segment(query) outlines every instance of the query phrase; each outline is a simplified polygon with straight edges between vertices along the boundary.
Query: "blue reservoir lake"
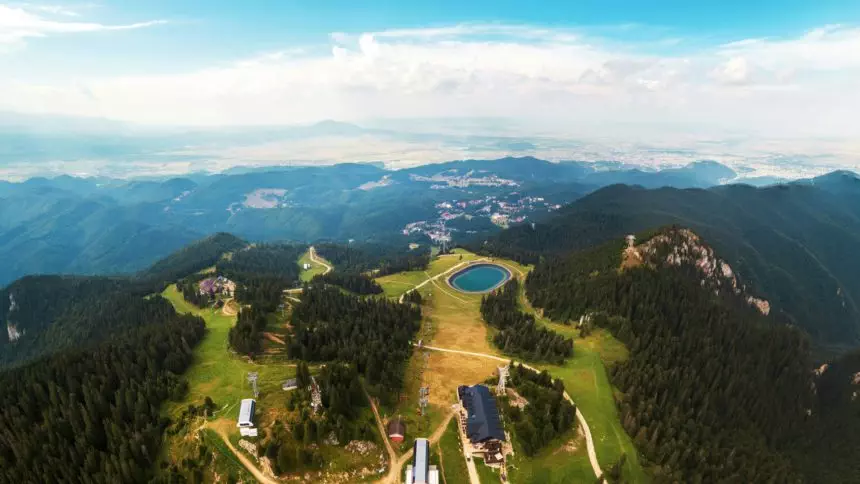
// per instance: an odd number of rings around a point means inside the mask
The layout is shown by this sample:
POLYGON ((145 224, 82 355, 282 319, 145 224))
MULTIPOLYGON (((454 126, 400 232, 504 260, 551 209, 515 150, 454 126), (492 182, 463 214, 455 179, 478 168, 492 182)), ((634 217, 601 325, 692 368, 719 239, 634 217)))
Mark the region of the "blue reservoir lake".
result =
POLYGON ((449 284, 456 289, 463 292, 474 293, 488 292, 502 285, 510 279, 511 273, 506 269, 500 266, 493 264, 475 264, 461 270, 449 278, 449 284))

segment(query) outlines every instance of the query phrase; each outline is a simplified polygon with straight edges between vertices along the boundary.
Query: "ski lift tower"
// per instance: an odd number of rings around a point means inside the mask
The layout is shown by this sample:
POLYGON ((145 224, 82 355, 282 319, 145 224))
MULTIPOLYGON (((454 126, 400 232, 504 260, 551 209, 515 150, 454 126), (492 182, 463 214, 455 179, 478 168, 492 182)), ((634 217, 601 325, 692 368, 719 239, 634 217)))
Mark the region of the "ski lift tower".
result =
POLYGON ((253 393, 256 400, 259 394, 258 389, 257 383, 258 379, 258 372, 249 372, 247 376, 247 381, 251 384, 253 393))
POLYGON ((420 413, 422 416, 426 415, 426 409, 428 405, 429 401, 429 387, 422 386, 419 391, 419 401, 420 413))
POLYGON ((509 372, 509 365, 507 365, 502 367, 498 367, 499 377, 499 381, 497 387, 497 395, 504 395, 506 391, 506 382, 509 372))

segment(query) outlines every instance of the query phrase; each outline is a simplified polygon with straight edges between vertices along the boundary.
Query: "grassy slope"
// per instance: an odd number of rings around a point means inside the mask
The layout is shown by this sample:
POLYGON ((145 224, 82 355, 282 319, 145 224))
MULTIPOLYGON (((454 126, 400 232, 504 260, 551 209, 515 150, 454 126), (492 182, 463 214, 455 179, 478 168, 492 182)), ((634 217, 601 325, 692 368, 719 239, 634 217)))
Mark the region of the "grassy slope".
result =
MULTIPOLYGON (((207 426, 224 429, 233 441, 239 440, 235 425, 240 399, 253 397, 247 378, 248 371, 257 371, 259 376, 258 385, 261 394, 257 400, 258 418, 258 427, 262 430, 269 428, 276 420, 286 421, 287 417, 296 417, 286 409, 288 393, 281 390, 281 381, 295 376, 295 366, 282 358, 275 358, 270 354, 253 363, 231 352, 228 347, 228 333, 236 320, 236 316, 224 316, 220 310, 202 309, 188 303, 172 284, 161 294, 172 303, 178 312, 199 315, 206 320, 207 332, 200 344, 195 348, 194 361, 185 375, 190 389, 182 401, 167 404, 164 412, 175 421, 189 404, 200 405, 206 396, 211 397, 218 407, 215 417, 208 419, 207 426)), ((330 473, 349 472, 363 468, 376 469, 379 465, 378 456, 382 449, 363 456, 344 451, 342 447, 323 445, 320 449, 328 465, 325 470, 330 473)), ((170 454, 174 461, 181 461, 182 457, 196 453, 196 442, 191 432, 186 429, 169 438, 163 451, 170 454)), ((208 445, 223 456, 215 470, 236 474, 237 460, 224 445, 218 445, 217 435, 210 429, 203 429, 204 437, 208 445)), ((359 418, 373 420, 368 406, 359 418)), ((282 327, 274 318, 270 322, 270 329, 282 327)), ((193 424, 195 428, 204 422, 199 419, 193 424)))
POLYGON ((207 395, 219 406, 218 417, 234 418, 241 398, 252 398, 251 388, 247 381, 247 372, 254 371, 259 373, 258 385, 262 400, 273 394, 281 397, 283 392, 280 387, 281 382, 294 375, 294 368, 281 365, 276 367, 258 365, 235 355, 228 349, 228 335, 230 328, 235 324, 236 316, 224 316, 220 310, 197 308, 186 301, 172 284, 162 295, 169 300, 180 313, 191 313, 202 317, 206 320, 207 332, 204 338, 195 350, 194 362, 185 375, 189 385, 189 391, 183 402, 174 402, 168 405, 167 413, 174 417, 189 404, 200 404, 207 395))
POLYGON ((442 464, 444 468, 444 476, 446 484, 469 484, 469 480, 468 471, 463 453, 457 426, 457 420, 451 420, 445 432, 437 445, 437 451, 442 457, 442 464))
POLYGON ((574 358, 568 359, 562 367, 551 365, 540 365, 556 377, 562 379, 569 394, 585 417, 591 431, 600 465, 604 468, 616 462, 623 454, 627 453, 627 463, 624 470, 626 478, 634 483, 650 481, 640 464, 637 452, 631 438, 622 427, 614 398, 614 389, 610 382, 606 367, 626 359, 628 355, 627 348, 607 331, 602 329, 596 329, 587 338, 580 338, 575 327, 553 322, 539 315, 530 305, 523 294, 521 298, 523 309, 534 314, 539 323, 561 334, 574 340, 574 358))
POLYGON ((477 473, 482 484, 492 484, 500 482, 500 477, 498 471, 484 464, 481 459, 475 459, 475 466, 477 470, 477 473))
MULTIPOLYGON (((178 312, 194 314, 203 317, 208 328, 203 340, 195 347, 194 361, 184 376, 189 385, 189 391, 181 401, 166 403, 163 412, 175 422, 179 421, 182 410, 191 405, 200 405, 206 396, 212 398, 218 408, 214 417, 205 421, 201 418, 196 419, 186 428, 182 428, 173 436, 169 430, 162 452, 162 461, 169 457, 174 462, 181 462, 183 458, 196 455, 198 443, 193 429, 201 428, 203 441, 216 455, 216 465, 206 470, 223 476, 227 474, 237 477, 251 477, 214 431, 201 426, 225 428, 235 432, 235 420, 240 399, 253 397, 246 379, 247 371, 258 371, 260 395, 258 402, 260 424, 278 418, 278 409, 285 408, 286 398, 280 387, 281 380, 294 376, 294 368, 282 365, 263 367, 253 364, 229 351, 227 340, 229 330, 235 322, 235 316, 225 316, 218 310, 197 308, 186 301, 172 284, 161 294, 172 303, 178 312)), ((214 474, 205 477, 212 479, 214 474)))
MULTIPOLYGON (((309 251, 306 251, 299 259, 298 263, 300 268, 306 263, 311 264, 311 269, 307 270, 302 270, 300 274, 300 278, 302 282, 307 282, 317 275, 324 273, 326 269, 323 265, 311 260, 309 251)), ((317 258, 321 258, 317 253, 317 258)))
MULTIPOLYGON (((625 476, 632 482, 647 482, 648 478, 641 467, 631 439, 622 428, 605 366, 627 358, 627 349, 607 332, 599 330, 588 338, 579 339, 576 329, 539 318, 540 323, 575 339, 575 355, 564 366, 542 365, 554 376, 563 380, 568 391, 585 416, 591 430, 600 464, 605 467, 617 461, 624 452, 628 457, 625 476)), ((459 293, 448 286, 442 278, 424 286, 420 290, 425 299, 424 326, 431 325, 429 344, 446 348, 502 355, 489 341, 493 331, 482 320, 480 314, 480 296, 459 293)), ((493 375, 497 366, 495 362, 467 356, 431 352, 427 370, 420 371, 424 364, 423 352, 416 352, 411 363, 406 387, 428 384, 431 388, 431 403, 443 409, 450 404, 456 385, 477 383, 493 375)), ((561 455, 554 453, 564 442, 560 441, 522 466, 521 478, 541 480, 543 475, 532 472, 546 465, 555 468, 553 478, 578 480, 593 475, 583 443, 575 452, 561 455)), ((376 279, 390 297, 396 297, 433 275, 443 272, 460 262, 459 255, 463 255, 463 260, 473 260, 479 257, 461 250, 456 257, 444 257, 433 261, 427 273, 415 272, 396 274, 376 279)), ((495 262, 505 265, 516 275, 526 274, 531 268, 498 258, 495 262)), ((525 310, 532 310, 524 300, 525 310)))
POLYGON ((518 484, 563 484, 571 482, 580 482, 587 483, 594 482, 595 478, 588 459, 587 453, 583 451, 585 447, 585 439, 575 430, 558 438, 533 457, 528 457, 520 452, 520 446, 515 442, 515 449, 516 455, 509 461, 509 480, 518 484), (573 444, 573 448, 568 448, 568 443, 573 444))
MULTIPOLYGON (((588 422, 593 438, 600 466, 605 468, 618 460, 623 452, 627 454, 627 464, 625 468, 625 476, 632 482, 648 482, 647 477, 638 460, 638 455, 630 437, 623 429, 613 395, 614 390, 609 380, 605 365, 626 357, 627 351, 624 346, 604 330, 596 330, 589 338, 575 340, 575 355, 565 363, 563 367, 543 365, 554 376, 562 379, 567 390, 588 422)), ((554 324, 550 326, 564 334, 560 325, 554 324)))
POLYGON ((450 269, 454 266, 462 262, 473 260, 480 257, 461 249, 455 249, 453 254, 442 256, 432 260, 426 271, 411 271, 388 275, 376 279, 383 287, 385 296, 393 298, 398 298, 404 293, 431 277, 438 275, 450 269))

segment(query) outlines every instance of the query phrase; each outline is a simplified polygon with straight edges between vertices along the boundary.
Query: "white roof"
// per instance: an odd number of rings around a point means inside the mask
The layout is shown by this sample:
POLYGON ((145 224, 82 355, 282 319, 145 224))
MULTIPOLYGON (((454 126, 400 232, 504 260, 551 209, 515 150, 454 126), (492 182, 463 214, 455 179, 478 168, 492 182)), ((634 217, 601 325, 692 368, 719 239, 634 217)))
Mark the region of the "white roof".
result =
POLYGON ((253 421, 255 404, 255 400, 251 399, 243 399, 241 403, 238 422, 238 426, 253 426, 253 421))
POLYGON ((429 475, 429 484, 439 484, 440 482, 440 475, 439 471, 436 466, 430 466, 429 475))
POLYGON ((423 438, 415 439, 414 458, 414 465, 413 469, 414 477, 414 482, 417 484, 425 484, 429 483, 429 441, 423 438))

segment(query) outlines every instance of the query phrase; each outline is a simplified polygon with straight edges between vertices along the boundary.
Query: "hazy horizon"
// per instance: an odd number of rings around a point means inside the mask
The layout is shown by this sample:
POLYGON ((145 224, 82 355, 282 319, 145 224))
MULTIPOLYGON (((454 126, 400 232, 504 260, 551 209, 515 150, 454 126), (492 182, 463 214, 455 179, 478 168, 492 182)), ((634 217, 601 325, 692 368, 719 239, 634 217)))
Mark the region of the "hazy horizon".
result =
POLYGON ((703 2, 678 8, 672 1, 646 7, 630 0, 590 1, 572 3, 550 2, 528 8, 496 2, 428 6, 375 2, 357 7, 343 1, 324 5, 278 4, 246 9, 228 2, 0 2, 0 139, 0 180, 66 173, 123 177, 172 174, 246 166, 380 161, 394 167, 470 158, 491 158, 524 154, 552 160, 609 160, 651 167, 710 159, 763 176, 799 177, 837 169, 860 170, 860 127, 853 120, 860 106, 860 3, 837 0, 814 2, 703 2), (325 119, 355 124, 366 129, 310 133, 305 129, 325 119))

